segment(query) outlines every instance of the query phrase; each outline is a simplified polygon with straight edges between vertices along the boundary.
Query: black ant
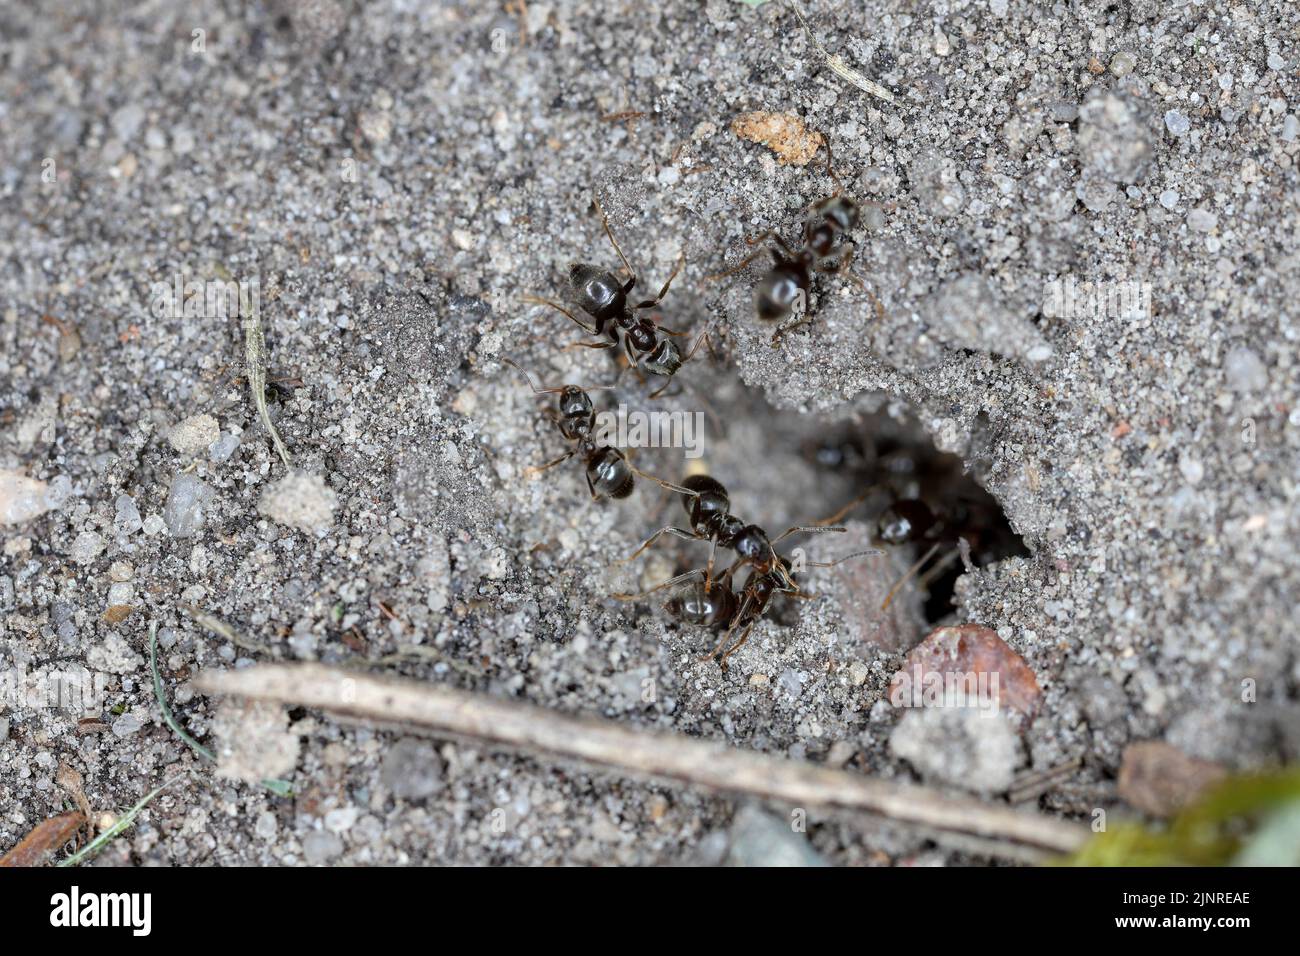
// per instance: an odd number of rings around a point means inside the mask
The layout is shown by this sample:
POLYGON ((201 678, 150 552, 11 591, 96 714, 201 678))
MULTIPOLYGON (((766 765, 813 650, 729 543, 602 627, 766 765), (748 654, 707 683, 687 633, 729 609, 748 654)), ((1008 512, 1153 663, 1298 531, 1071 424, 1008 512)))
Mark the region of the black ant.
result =
POLYGON ((696 494, 689 489, 670 483, 637 469, 619 449, 597 443, 594 435, 596 414, 590 397, 583 388, 570 384, 553 387, 539 387, 528 372, 511 359, 505 357, 504 361, 522 373, 535 394, 558 394, 557 410, 550 415, 564 438, 576 445, 559 458, 540 466, 530 466, 524 474, 537 475, 579 454, 585 461, 585 476, 593 500, 604 498, 621 499, 629 497, 634 487, 634 475, 654 482, 668 490, 690 496, 696 494))
MULTIPOLYGON (((858 222, 860 208, 854 200, 842 194, 843 185, 834 171, 830 143, 824 134, 819 134, 827 153, 827 172, 835 186, 835 192, 812 206, 804 225, 802 244, 793 249, 772 230, 745 241, 753 246, 770 238, 780 249, 758 249, 734 266, 721 273, 707 277, 711 282, 738 272, 766 251, 770 251, 774 259, 773 267, 763 276, 755 290, 755 309, 760 320, 781 321, 790 317, 797 302, 803 305, 803 313, 795 322, 776 328, 771 341, 772 347, 777 347, 786 333, 813 320, 808 298, 814 273, 847 274, 861 285, 861 280, 848 271, 855 249, 851 243, 837 250, 837 245, 858 222)), ((877 301, 877 312, 882 309, 877 301)))
MULTIPOLYGON (((718 628, 725 627, 727 631, 706 659, 718 658, 725 670, 725 660, 744 644, 755 622, 762 616, 771 598, 779 592, 807 600, 813 596, 802 591, 794 579, 795 564, 775 551, 775 544, 797 532, 843 532, 847 529, 830 525, 839 515, 815 525, 791 527, 773 540, 759 526, 745 523, 729 512, 730 500, 724 486, 706 474, 685 478, 687 493, 682 501, 691 521, 691 531, 669 526, 659 530, 625 560, 631 560, 666 533, 690 540, 710 540, 710 552, 707 567, 689 571, 640 594, 614 594, 619 600, 636 600, 704 574, 703 587, 697 580, 692 595, 671 599, 665 606, 671 615, 689 623, 718 628), (714 555, 718 545, 736 551, 737 559, 718 579, 713 578, 714 555), (731 586, 737 572, 748 565, 750 571, 739 594, 731 586), (739 629, 739 639, 731 639, 739 629)), ((871 549, 852 553, 833 562, 802 562, 800 567, 830 567, 855 557, 882 552, 871 549)))
MULTIPOLYGON (((548 306, 562 313, 587 332, 608 341, 580 342, 574 346, 598 349, 622 348, 631 369, 671 379, 685 362, 692 358, 702 342, 708 342, 707 331, 701 334, 684 358, 673 339, 688 334, 669 329, 636 313, 655 307, 667 294, 672 283, 684 265, 683 255, 656 297, 632 305, 627 298, 637 284, 637 276, 614 237, 604 210, 597 199, 595 205, 601 216, 605 232, 629 275, 625 282, 620 282, 614 273, 594 264, 574 263, 569 267, 570 284, 578 306, 594 320, 594 328, 555 302, 530 295, 524 296, 525 301, 548 306)), ((655 398, 667 388, 667 383, 649 397, 655 398)))
POLYGON ((689 493, 682 501, 690 520, 690 530, 669 526, 659 529, 621 563, 630 562, 666 533, 687 540, 707 540, 711 544, 706 570, 705 589, 710 591, 713 581, 713 567, 718 546, 737 552, 737 559, 723 576, 728 577, 746 565, 751 565, 757 575, 774 573, 782 577, 785 583, 793 585, 793 580, 783 572, 781 562, 773 547, 792 534, 803 532, 820 532, 843 533, 846 528, 830 526, 840 515, 811 526, 795 526, 788 529, 774 540, 770 540, 766 532, 757 525, 748 524, 730 512, 730 500, 726 487, 709 475, 691 475, 682 482, 689 493))

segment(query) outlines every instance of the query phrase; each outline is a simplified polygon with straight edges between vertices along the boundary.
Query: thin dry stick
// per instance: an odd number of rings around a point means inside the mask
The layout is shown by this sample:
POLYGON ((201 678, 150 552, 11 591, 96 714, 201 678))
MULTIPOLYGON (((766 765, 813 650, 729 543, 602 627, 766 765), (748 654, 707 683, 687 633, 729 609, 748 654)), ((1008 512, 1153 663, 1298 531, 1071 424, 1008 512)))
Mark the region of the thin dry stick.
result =
POLYGON ((676 735, 631 729, 610 721, 567 716, 530 705, 406 680, 372 675, 315 664, 265 664, 235 671, 203 671, 193 681, 198 690, 212 694, 232 694, 333 711, 383 722, 406 723, 527 752, 586 762, 633 776, 680 782, 716 791, 750 795, 799 806, 871 812, 894 820, 930 828, 994 839, 1017 845, 1013 856, 1024 857, 1026 848, 1066 854, 1079 848, 1088 836, 1087 828, 1058 819, 980 802, 976 799, 943 795, 923 787, 888 782, 676 735))
POLYGON ((246 355, 246 375, 253 401, 263 423, 270 435, 276 450, 287 468, 291 466, 290 458, 277 429, 271 419, 265 395, 266 383, 266 349, 259 308, 250 308, 244 316, 244 324, 246 355))
POLYGON ((888 102, 894 102, 894 96, 889 90, 869 79, 859 71, 849 66, 839 54, 830 54, 812 30, 796 0, 787 0, 788 5, 793 9, 808 37, 825 59, 827 64, 832 71, 859 89, 888 102))

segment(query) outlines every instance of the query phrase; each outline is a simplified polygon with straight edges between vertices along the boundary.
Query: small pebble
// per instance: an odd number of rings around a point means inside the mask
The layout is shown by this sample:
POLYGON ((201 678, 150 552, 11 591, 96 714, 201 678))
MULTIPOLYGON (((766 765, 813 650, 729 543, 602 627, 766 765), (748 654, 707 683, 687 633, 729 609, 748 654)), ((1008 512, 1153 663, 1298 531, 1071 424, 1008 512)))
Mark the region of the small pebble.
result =
POLYGON ((1190 128, 1190 122, 1187 116, 1176 110, 1171 110, 1165 113, 1164 119, 1166 127, 1172 135, 1181 137, 1187 133, 1190 128))
POLYGON ((310 832, 302 841, 304 859, 310 865, 322 865, 332 860, 342 854, 344 848, 341 838, 336 834, 323 830, 310 832))
POLYGON ((1234 391, 1240 393, 1260 392, 1266 389, 1268 384, 1268 373, 1267 368, 1256 352, 1244 346, 1238 346, 1229 352, 1225 361, 1225 374, 1228 386, 1234 391))
POLYGON ((115 505, 116 513, 114 523, 114 534, 120 538, 129 537, 142 529, 141 516, 133 498, 126 494, 118 495, 115 505))
POLYGON ((188 473, 177 476, 173 482, 164 509, 163 517, 167 527, 173 537, 182 538, 192 537, 201 530, 204 520, 204 511, 212 499, 212 490, 193 474, 188 473))
POLYGON ((337 503, 337 495, 325 482, 322 476, 295 471, 287 475, 264 492, 258 504, 259 512, 277 522, 307 532, 316 533, 326 531, 333 522, 333 512, 337 503))
POLYGON ((168 434, 168 440, 175 449, 185 455, 195 455, 201 453, 220 438, 219 426, 215 418, 207 414, 199 414, 186 419, 172 427, 168 434))
POLYGON ((103 536, 93 531, 86 531, 80 533, 74 541, 70 556, 75 563, 84 566, 91 565, 105 549, 106 545, 103 536))
POLYGON ((1130 52, 1124 51, 1117 54, 1112 58, 1109 69, 1112 74, 1118 77, 1124 76, 1132 72, 1136 65, 1136 57, 1130 52))
POLYGON ((395 743, 384 756, 381 771, 381 782, 396 798, 410 800, 422 800, 439 791, 443 786, 443 779, 441 759, 432 743, 418 738, 403 738, 395 743))
POLYGON ((142 723, 137 717, 130 713, 125 713, 115 719, 111 726, 112 733, 119 738, 123 738, 131 735, 139 731, 142 727, 142 723))

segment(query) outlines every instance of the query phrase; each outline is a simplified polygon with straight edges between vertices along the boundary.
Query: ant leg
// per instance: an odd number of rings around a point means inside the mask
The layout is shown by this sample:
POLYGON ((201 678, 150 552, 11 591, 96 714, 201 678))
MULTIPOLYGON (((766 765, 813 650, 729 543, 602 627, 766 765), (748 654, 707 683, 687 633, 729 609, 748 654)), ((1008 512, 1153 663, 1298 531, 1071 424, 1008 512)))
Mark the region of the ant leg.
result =
POLYGON ((623 263, 624 267, 635 282, 635 273, 616 240, 613 234, 606 214, 598 198, 593 197, 593 202, 601 216, 604 229, 609 240, 614 249, 623 263))
POLYGON ((890 590, 881 606, 882 611, 886 610, 904 583, 917 573, 920 568, 939 550, 940 544, 934 543, 917 562, 912 565, 890 590))
POLYGON ((810 313, 806 313, 793 322, 779 328, 775 330, 771 340, 771 347, 775 348, 779 347, 784 335, 797 328, 811 323, 814 316, 810 313))
POLYGON ((832 267, 818 267, 818 271, 829 274, 845 276, 856 284, 862 292, 868 296, 872 303, 878 320, 883 321, 885 317, 885 310, 880 300, 859 275, 851 271, 850 265, 856 253, 856 247, 849 246, 845 249, 838 262, 832 267))
POLYGON ((794 258, 795 254, 780 236, 772 230, 768 230, 763 233, 754 237, 746 237, 745 242, 752 246, 769 239, 777 243, 777 244, 785 254, 787 258, 794 258))
POLYGON ((918 587, 927 588, 930 583, 949 565, 960 555, 960 548, 954 548, 936 561, 933 566, 917 579, 918 587))
POLYGON ((644 542, 633 552, 625 558, 614 561, 615 566, 622 565, 631 561, 648 548, 663 535, 670 534, 686 540, 699 540, 701 536, 689 531, 672 526, 667 526, 657 531, 644 542))
POLYGON ((566 316, 590 334, 598 334, 597 330, 593 327, 588 325, 579 319, 566 309, 552 301, 530 295, 525 295, 521 297, 523 301, 534 304, 547 306, 558 311, 566 316))
POLYGON ((698 337, 682 360, 683 364, 688 361, 695 355, 702 343, 707 345, 712 356, 717 360, 717 354, 713 347, 709 334, 709 330, 705 329, 698 337))
POLYGON ((826 149, 827 155, 827 173, 836 188, 832 196, 837 196, 841 194, 843 190, 843 186, 833 167, 833 156, 830 142, 824 133, 818 130, 818 135, 826 149))
POLYGON ((706 596, 711 590, 713 583, 713 571, 717 547, 717 538, 714 536, 710 538, 710 549, 708 559, 706 566, 705 587, 706 596))
POLYGON ((756 259, 763 255, 766 250, 762 249, 758 249, 742 260, 734 266, 722 272, 704 276, 702 280, 708 282, 716 281, 727 277, 740 271, 756 259))
POLYGON ((549 469, 571 458, 577 452, 571 449, 569 452, 552 461, 540 466, 531 466, 525 469, 524 475, 534 478, 549 469))
POLYGON ((697 568, 674 577, 646 591, 632 594, 619 592, 614 593, 611 597, 621 601, 636 601, 648 597, 657 592, 674 586, 692 578, 702 573, 704 569, 697 568))
POLYGON ((726 662, 728 658, 742 647, 746 642, 753 628, 753 623, 750 623, 738 639, 718 658, 718 662, 721 668, 726 671, 728 666, 726 662))
POLYGON ((835 525, 856 507, 870 498, 878 489, 878 485, 872 484, 862 494, 852 500, 830 517, 815 522, 816 525, 835 525))
POLYGON ((654 400, 671 386, 673 383, 670 377, 665 383, 665 384, 648 396, 648 400, 654 400))
POLYGON ((811 526, 796 526, 789 528, 771 542, 773 546, 792 534, 801 532, 812 533, 844 533, 848 530, 841 526, 830 526, 819 524, 811 526))
POLYGON ((662 287, 658 295, 653 299, 645 301, 634 307, 638 310, 650 308, 658 304, 666 295, 673 281, 680 272, 684 265, 685 261, 684 251, 680 256, 672 273, 662 287))
POLYGON ((633 466, 629 462, 629 466, 634 474, 647 480, 654 482, 667 490, 692 497, 698 497, 699 492, 672 483, 661 479, 640 470, 633 466))
POLYGON ((567 351, 578 348, 599 349, 607 349, 616 347, 616 343, 604 341, 598 342, 574 342, 562 347, 561 351, 567 351))
MULTIPOLYGON (((737 628, 747 615, 749 610, 753 603, 752 594, 746 593, 745 598, 727 630, 719 640, 711 652, 700 660, 705 662, 716 658, 723 649, 730 641, 737 628)), ((745 630, 746 636, 752 625, 752 621, 745 630)))

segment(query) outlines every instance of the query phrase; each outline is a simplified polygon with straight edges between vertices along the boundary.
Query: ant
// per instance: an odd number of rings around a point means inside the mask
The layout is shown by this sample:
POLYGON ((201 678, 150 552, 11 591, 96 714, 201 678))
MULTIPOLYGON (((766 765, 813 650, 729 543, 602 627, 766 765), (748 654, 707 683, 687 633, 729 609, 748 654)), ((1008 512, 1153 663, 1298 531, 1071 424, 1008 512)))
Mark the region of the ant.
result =
MULTIPOLYGON (((766 321, 783 321, 791 316, 797 303, 803 303, 803 314, 792 323, 777 327, 770 344, 777 348, 786 333, 813 320, 808 300, 814 273, 847 274, 861 285, 862 281, 848 271, 856 248, 850 243, 837 250, 837 245, 859 221, 859 206, 854 200, 842 194, 843 186, 834 170, 830 142, 824 134, 819 134, 827 154, 827 173, 835 186, 835 193, 813 204, 804 225, 802 243, 793 249, 772 230, 745 241, 753 246, 770 238, 780 249, 769 249, 774 259, 773 267, 763 276, 755 290, 755 308, 759 319, 766 321)), ((739 271, 766 251, 760 248, 726 271, 706 278, 715 282, 739 271)), ((877 300, 877 312, 882 309, 877 300)))
POLYGON ((689 489, 667 482, 637 469, 619 449, 598 444, 594 436, 596 414, 591 398, 583 388, 570 384, 554 387, 539 387, 529 373, 510 358, 502 359, 522 373, 535 394, 558 394, 557 411, 549 414, 564 438, 575 445, 568 452, 545 465, 528 467, 524 474, 537 475, 579 454, 585 461, 585 476, 593 500, 628 498, 634 489, 634 475, 654 482, 668 490, 690 496, 695 493, 689 489))
MULTIPOLYGON (((621 348, 631 368, 671 380, 683 363, 692 358, 702 342, 708 342, 708 331, 701 334, 684 358, 673 338, 688 334, 667 328, 636 313, 655 307, 664 299, 685 261, 683 255, 656 297, 632 305, 627 298, 637 284, 637 276, 617 242, 599 200, 593 202, 600 213, 606 235, 630 277, 621 284, 614 273, 593 264, 575 263, 570 266, 569 280, 577 305, 595 322, 593 327, 553 301, 529 295, 523 297, 525 301, 550 307, 565 315, 585 331, 602 339, 595 342, 577 342, 573 346, 597 349, 621 348)), ((668 387, 666 383, 649 397, 654 399, 668 387)))
POLYGON ((773 541, 758 525, 748 524, 730 512, 730 499, 726 488, 714 478, 703 474, 688 476, 682 483, 689 493, 682 501, 692 527, 688 530, 669 525, 658 530, 620 564, 629 562, 666 534, 689 540, 706 540, 710 542, 710 551, 706 568, 705 591, 711 590, 716 549, 720 547, 737 552, 737 559, 722 577, 729 577, 745 565, 751 565, 758 575, 775 574, 786 584, 793 585, 793 580, 784 570, 774 546, 792 534, 803 532, 820 532, 843 533, 845 528, 831 525, 843 512, 815 525, 790 527, 773 541))
MULTIPOLYGON (((727 658, 742 646, 774 595, 782 592, 805 600, 814 596, 802 591, 793 577, 795 564, 775 551, 775 544, 797 532, 845 532, 845 527, 830 526, 843 512, 817 525, 792 527, 773 540, 758 525, 748 525, 730 513, 730 499, 724 486, 708 475, 694 475, 682 482, 688 491, 682 500, 692 526, 690 531, 671 526, 660 529, 620 564, 629 561, 666 533, 689 540, 710 540, 710 552, 707 567, 691 570, 640 594, 614 594, 619 600, 636 600, 704 574, 703 588, 697 580, 692 595, 671 599, 665 606, 671 615, 689 623, 718 628, 725 627, 726 631, 706 660, 717 658, 725 671, 727 658), (715 554, 718 545, 736 551, 738 557, 717 580, 712 577, 715 554), (739 594, 731 587, 736 573, 747 566, 751 569, 739 594), (732 638, 739 629, 739 639, 732 638)), ((802 562, 800 567, 831 567, 857 556, 883 553, 873 548, 852 553, 833 562, 802 562)))

